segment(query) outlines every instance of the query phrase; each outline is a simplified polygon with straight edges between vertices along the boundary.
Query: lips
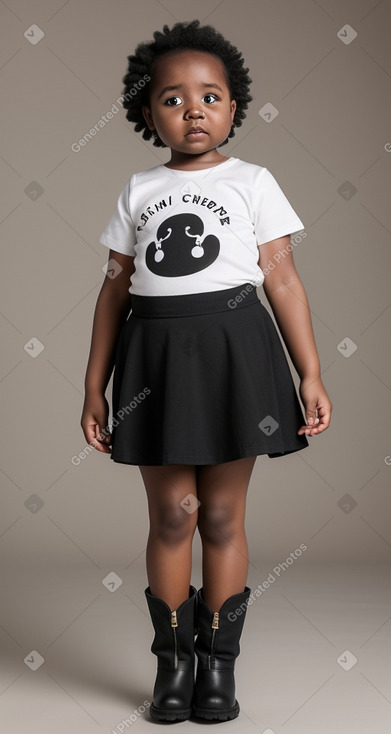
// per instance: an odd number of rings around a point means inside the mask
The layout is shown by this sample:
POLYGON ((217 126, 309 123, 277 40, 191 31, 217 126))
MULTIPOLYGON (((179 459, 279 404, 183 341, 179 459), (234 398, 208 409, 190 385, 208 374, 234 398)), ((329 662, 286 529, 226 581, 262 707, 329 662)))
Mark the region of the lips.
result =
POLYGON ((185 136, 196 134, 207 134, 207 133, 203 128, 199 127, 193 127, 187 132, 185 136))

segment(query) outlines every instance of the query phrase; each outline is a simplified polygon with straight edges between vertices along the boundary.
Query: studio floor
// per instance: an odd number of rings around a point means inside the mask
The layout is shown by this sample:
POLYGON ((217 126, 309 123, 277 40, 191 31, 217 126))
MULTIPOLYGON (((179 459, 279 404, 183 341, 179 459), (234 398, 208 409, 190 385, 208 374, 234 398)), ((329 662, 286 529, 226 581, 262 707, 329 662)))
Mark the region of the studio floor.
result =
MULTIPOLYGON (((2 601, 0 692, 1 732, 12 734, 31 732, 66 734, 119 734, 124 731, 143 732, 154 726, 173 726, 176 732, 197 730, 198 726, 218 726, 220 731, 236 731, 260 734, 389 734, 391 727, 391 607, 390 566, 370 564, 300 566, 300 559, 290 566, 250 565, 248 581, 253 600, 248 609, 241 641, 241 653, 236 663, 236 693, 241 709, 238 719, 226 722, 209 722, 195 719, 169 724, 151 721, 149 710, 156 668, 156 658, 150 651, 153 631, 144 596, 146 578, 141 555, 137 569, 113 570, 122 583, 113 576, 106 581, 85 568, 65 567, 52 576, 43 569, 25 577, 2 579, 7 592, 2 601)), ((198 588, 202 585, 199 568, 193 567, 192 583, 198 588)))

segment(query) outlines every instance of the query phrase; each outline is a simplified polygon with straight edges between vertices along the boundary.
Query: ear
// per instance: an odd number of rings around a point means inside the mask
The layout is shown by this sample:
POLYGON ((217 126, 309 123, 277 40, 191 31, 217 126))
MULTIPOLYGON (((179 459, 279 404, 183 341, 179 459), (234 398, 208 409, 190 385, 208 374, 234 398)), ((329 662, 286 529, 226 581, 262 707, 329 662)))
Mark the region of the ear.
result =
POLYGON ((151 130, 155 130, 155 125, 154 125, 152 116, 150 108, 147 106, 143 105, 142 108, 142 113, 149 129, 151 130))
POLYGON ((236 111, 237 103, 236 105, 236 100, 231 100, 230 106, 231 118, 231 122, 233 122, 233 119, 236 111))

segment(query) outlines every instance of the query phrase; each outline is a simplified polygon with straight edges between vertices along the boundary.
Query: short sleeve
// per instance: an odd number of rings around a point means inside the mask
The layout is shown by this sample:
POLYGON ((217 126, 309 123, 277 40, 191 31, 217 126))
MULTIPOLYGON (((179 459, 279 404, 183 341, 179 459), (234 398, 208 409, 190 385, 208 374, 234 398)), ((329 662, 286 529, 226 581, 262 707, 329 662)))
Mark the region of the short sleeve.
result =
POLYGON ((116 207, 112 215, 110 220, 100 238, 99 242, 105 246, 115 251, 134 257, 136 253, 134 247, 136 240, 136 233, 134 224, 129 211, 129 203, 132 180, 131 178, 122 190, 118 198, 116 207))
POLYGON ((255 200, 254 211, 254 229, 258 246, 272 240, 298 231, 304 229, 304 225, 293 208, 274 177, 268 169, 264 168, 260 177, 254 193, 255 200))

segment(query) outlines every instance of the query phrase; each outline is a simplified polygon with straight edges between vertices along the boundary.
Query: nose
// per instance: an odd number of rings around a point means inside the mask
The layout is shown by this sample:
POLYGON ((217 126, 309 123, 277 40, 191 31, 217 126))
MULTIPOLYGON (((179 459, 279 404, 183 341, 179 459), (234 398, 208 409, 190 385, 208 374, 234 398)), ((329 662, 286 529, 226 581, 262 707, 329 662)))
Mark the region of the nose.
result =
POLYGON ((202 110, 198 107, 197 106, 193 106, 188 109, 185 113, 185 118, 188 119, 193 119, 204 118, 204 114, 202 110))

